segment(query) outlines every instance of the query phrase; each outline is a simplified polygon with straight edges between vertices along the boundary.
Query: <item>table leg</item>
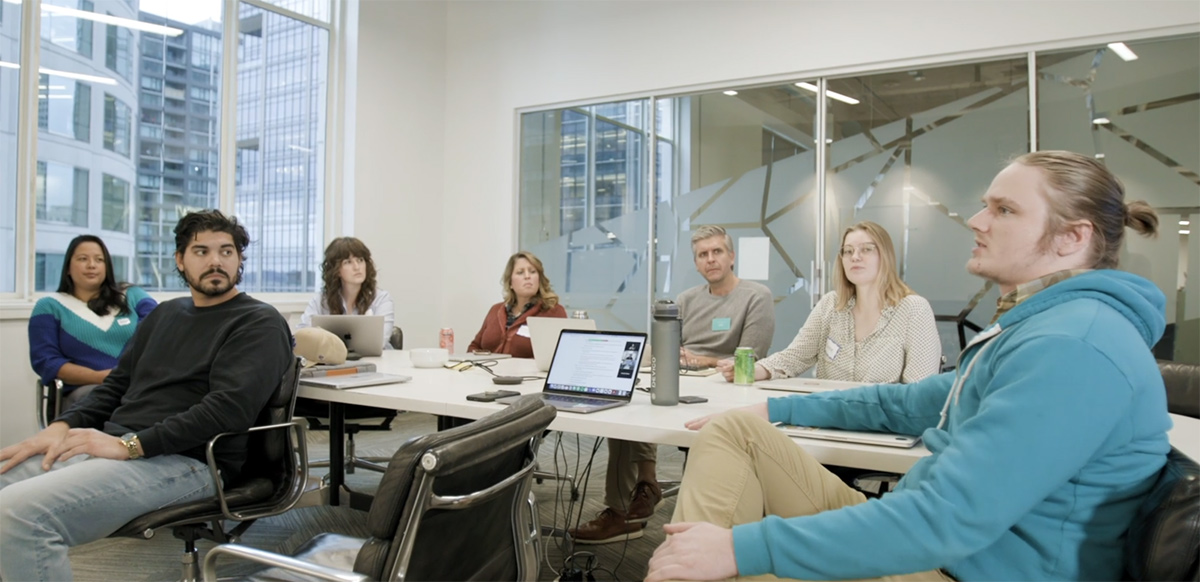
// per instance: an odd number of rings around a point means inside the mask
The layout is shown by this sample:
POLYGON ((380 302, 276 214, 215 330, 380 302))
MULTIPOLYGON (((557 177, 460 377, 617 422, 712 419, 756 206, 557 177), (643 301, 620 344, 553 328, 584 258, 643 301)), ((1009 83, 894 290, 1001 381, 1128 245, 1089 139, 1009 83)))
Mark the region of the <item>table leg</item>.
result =
POLYGON ((333 506, 338 506, 340 501, 340 495, 344 487, 345 477, 345 462, 344 458, 345 448, 345 404, 336 402, 329 402, 330 426, 329 430, 330 446, 329 486, 330 490, 329 503, 333 506))
POLYGON ((474 421, 467 419, 449 416, 439 415, 437 417, 437 431, 441 432, 442 431, 464 425, 474 421))

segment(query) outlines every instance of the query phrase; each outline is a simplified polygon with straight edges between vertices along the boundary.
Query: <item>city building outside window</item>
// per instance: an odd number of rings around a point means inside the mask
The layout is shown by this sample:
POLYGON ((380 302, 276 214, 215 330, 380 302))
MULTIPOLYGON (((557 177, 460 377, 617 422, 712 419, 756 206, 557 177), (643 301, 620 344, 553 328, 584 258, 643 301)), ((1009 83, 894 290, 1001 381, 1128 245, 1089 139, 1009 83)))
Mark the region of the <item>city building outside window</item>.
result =
POLYGON ((112 95, 105 94, 104 121, 104 148, 127 157, 130 155, 130 108, 112 95))
POLYGON ((37 165, 37 182, 36 217, 38 222, 63 224, 75 226, 87 226, 89 171, 85 169, 53 162, 39 161, 37 165))

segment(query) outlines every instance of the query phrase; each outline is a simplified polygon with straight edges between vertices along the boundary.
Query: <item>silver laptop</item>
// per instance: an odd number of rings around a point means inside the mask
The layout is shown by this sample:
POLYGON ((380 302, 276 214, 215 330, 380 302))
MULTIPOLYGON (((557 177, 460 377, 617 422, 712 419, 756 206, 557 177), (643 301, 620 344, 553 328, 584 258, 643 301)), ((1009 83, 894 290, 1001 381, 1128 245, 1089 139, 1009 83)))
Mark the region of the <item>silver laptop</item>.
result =
POLYGON ((388 374, 377 372, 364 372, 362 373, 301 378, 299 382, 301 385, 339 389, 355 388, 407 382, 411 380, 410 376, 388 374))
MULTIPOLYGON (((615 332, 563 329, 560 334, 541 397, 562 412, 589 413, 624 405, 631 401, 643 347, 647 340, 647 334, 639 332, 615 332)), ((501 404, 510 404, 520 398, 516 396, 497 400, 501 404)))
POLYGON ((883 433, 843 430, 839 429, 796 426, 780 424, 779 428, 787 435, 795 437, 853 443, 901 448, 911 448, 920 442, 921 438, 917 436, 883 433))
POLYGON ((312 320, 312 326, 324 329, 338 336, 346 343, 348 350, 352 351, 359 356, 370 357, 382 355, 384 343, 383 329, 384 325, 384 315, 313 315, 312 320))
POLYGON ((755 382, 754 386, 765 389, 804 393, 811 393, 840 390, 869 385, 868 383, 810 378, 788 378, 777 380, 770 380, 755 382))
POLYGON ((551 317, 529 317, 527 320, 534 357, 538 370, 544 372, 549 370, 560 334, 563 329, 590 330, 596 330, 596 321, 589 319, 575 319, 551 317))

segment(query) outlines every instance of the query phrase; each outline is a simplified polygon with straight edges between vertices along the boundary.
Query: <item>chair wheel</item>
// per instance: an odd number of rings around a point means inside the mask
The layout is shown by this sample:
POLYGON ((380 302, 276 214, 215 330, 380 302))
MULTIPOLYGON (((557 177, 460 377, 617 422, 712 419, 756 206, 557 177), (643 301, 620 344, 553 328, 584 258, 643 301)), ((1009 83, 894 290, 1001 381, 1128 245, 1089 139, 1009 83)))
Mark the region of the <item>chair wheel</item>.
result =
POLYGON ((580 497, 578 488, 576 486, 572 485, 571 490, 571 500, 573 501, 577 501, 580 497))
POLYGON ((536 478, 535 481, 536 484, 540 485, 544 483, 544 479, 540 478, 536 478))

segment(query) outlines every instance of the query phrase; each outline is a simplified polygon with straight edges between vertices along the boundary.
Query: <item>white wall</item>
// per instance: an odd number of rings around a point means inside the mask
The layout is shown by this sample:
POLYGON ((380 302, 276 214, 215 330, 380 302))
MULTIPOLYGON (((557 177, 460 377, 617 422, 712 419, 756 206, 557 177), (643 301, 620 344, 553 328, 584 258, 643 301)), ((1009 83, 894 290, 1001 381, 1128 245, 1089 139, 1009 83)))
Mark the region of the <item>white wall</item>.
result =
MULTIPOLYGON (((453 215, 455 211, 443 204, 444 144, 446 111, 445 70, 446 11, 444 3, 379 0, 364 0, 359 6, 355 136, 354 179, 355 183, 354 234, 371 248, 378 272, 378 285, 390 293, 395 303, 396 322, 405 333, 405 347, 436 347, 437 329, 443 325, 440 280, 448 269, 439 250, 444 239, 440 229, 446 214, 453 215)), ((461 338, 467 331, 455 328, 461 338)), ((461 163, 453 167, 463 172, 461 163)))
POLYGON ((774 76, 808 77, 864 64, 873 69, 893 67, 914 59, 959 59, 1017 53, 1058 41, 1057 46, 1072 46, 1184 25, 1196 28, 1200 20, 1200 4, 1188 2, 1121 1, 1080 3, 1074 1, 1000 2, 838 2, 816 1, 767 2, 745 1, 664 2, 648 1, 596 2, 451 2, 447 4, 445 167, 442 233, 429 232, 430 241, 439 241, 444 263, 470 266, 445 269, 440 280, 441 319, 454 327, 462 342, 477 329, 487 306, 498 300, 497 278, 515 243, 515 110, 522 108, 690 88, 774 76))

